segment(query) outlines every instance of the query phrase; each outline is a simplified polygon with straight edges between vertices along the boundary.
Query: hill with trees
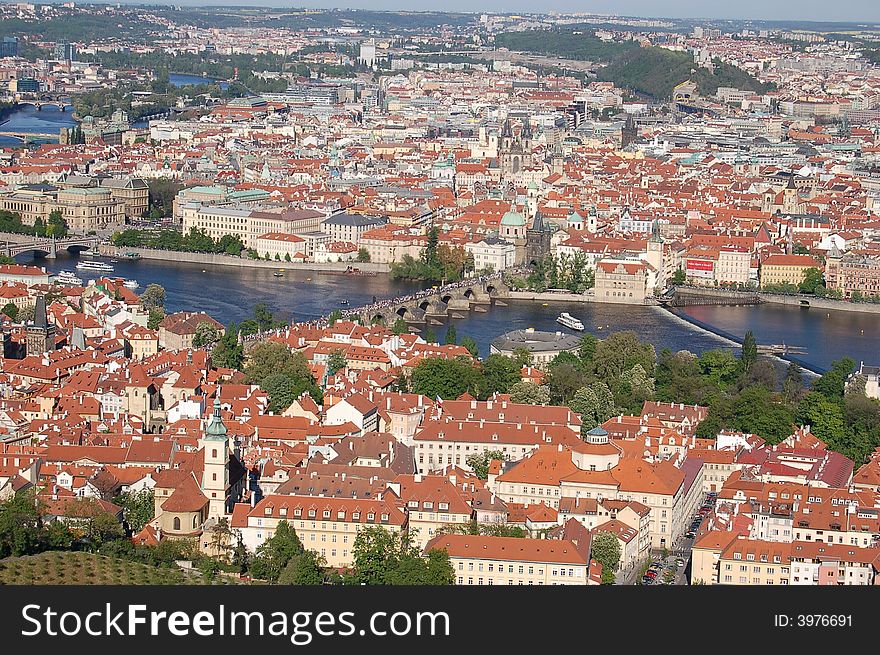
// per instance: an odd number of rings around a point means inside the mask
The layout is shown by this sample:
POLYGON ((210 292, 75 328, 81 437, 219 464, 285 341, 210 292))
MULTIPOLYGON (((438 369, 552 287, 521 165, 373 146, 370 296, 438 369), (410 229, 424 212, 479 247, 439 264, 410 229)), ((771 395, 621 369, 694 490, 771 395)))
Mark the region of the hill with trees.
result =
POLYGON ((559 57, 563 59, 595 62, 606 65, 597 70, 598 79, 662 100, 670 99, 675 85, 690 79, 696 83, 701 94, 713 95, 720 85, 761 92, 771 90, 774 86, 761 83, 746 71, 716 60, 714 72, 696 65, 690 53, 676 52, 659 47, 643 47, 635 42, 612 42, 599 39, 592 30, 536 30, 532 31, 499 34, 496 38, 496 46, 512 50, 559 57))
POLYGON ((614 82, 617 86, 631 89, 658 99, 667 99, 671 98, 674 87, 683 81, 690 80, 697 84, 699 92, 704 96, 713 95, 720 86, 763 92, 771 90, 772 85, 762 83, 745 71, 716 60, 714 72, 695 64, 693 58, 689 53, 675 52, 659 47, 646 47, 630 51, 617 58, 607 66, 598 71, 598 79, 614 82))

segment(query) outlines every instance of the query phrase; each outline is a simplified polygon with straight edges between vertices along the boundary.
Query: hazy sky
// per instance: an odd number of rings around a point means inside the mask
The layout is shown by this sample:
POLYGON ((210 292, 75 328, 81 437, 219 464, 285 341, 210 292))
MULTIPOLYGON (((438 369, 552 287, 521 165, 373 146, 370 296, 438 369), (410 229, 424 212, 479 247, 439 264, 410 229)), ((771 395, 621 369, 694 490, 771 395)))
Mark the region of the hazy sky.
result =
POLYGON ((880 23, 880 0, 842 0, 835 2, 827 0, 572 0, 417 0, 296 0, 289 1, 269 0, 258 1, 214 0, 176 0, 181 4, 206 4, 279 6, 334 7, 385 9, 516 12, 536 11, 587 12, 637 16, 684 18, 721 18, 775 20, 861 21, 880 23))

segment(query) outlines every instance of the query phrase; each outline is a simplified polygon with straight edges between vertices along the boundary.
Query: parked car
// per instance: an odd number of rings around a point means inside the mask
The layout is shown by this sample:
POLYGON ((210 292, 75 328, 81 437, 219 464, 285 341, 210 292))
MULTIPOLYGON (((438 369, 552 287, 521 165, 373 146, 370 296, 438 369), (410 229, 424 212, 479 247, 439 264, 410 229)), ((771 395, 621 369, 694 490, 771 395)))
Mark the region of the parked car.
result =
POLYGON ((677 558, 675 562, 676 566, 679 568, 683 567, 685 564, 685 560, 681 558, 677 558))
POLYGON ((687 532, 685 536, 688 539, 693 539, 695 536, 695 531, 691 530, 692 531, 687 532))

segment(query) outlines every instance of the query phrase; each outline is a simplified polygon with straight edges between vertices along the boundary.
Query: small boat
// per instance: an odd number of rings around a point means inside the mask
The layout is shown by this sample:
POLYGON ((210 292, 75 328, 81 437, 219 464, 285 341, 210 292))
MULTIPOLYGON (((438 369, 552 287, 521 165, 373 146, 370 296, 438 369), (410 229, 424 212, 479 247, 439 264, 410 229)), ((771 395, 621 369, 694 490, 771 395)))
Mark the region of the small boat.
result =
POLYGON ((348 305, 349 303, 350 302, 346 299, 342 299, 341 301, 340 299, 340 304, 343 305, 348 305))
POLYGON ((306 280, 307 281, 309 282, 313 280, 312 279, 311 277, 307 277, 306 280))
POLYGON ((118 263, 119 260, 117 259, 111 259, 110 262, 113 263, 118 263))
POLYGON ((137 280, 131 279, 124 281, 123 286, 130 289, 136 289, 140 286, 137 280))
POLYGON ((566 312, 564 312, 555 320, 559 323, 573 330, 580 331, 584 331, 584 326, 582 322, 566 312))
POLYGON ((274 278, 275 277, 283 277, 283 272, 277 271, 273 273, 274 278))
POLYGON ((77 263, 76 268, 80 270, 90 270, 110 272, 114 271, 114 267, 102 262, 86 261, 77 263))
POLYGON ((542 303, 542 306, 545 307, 549 306, 548 303, 544 302, 546 303, 542 303))
POLYGON ((62 271, 56 275, 55 282, 62 284, 76 286, 80 286, 83 284, 83 280, 74 273, 69 271, 62 271))

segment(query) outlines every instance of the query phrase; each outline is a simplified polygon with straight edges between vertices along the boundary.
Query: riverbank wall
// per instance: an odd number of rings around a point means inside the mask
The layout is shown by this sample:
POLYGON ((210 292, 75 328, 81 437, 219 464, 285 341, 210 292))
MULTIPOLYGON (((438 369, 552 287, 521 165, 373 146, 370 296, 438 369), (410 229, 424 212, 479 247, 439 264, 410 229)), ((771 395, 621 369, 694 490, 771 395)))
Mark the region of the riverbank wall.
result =
MULTIPOLYGON (((805 294, 795 294, 791 295, 757 292, 757 296, 761 302, 809 309, 828 310, 865 313, 880 314, 880 304, 851 302, 837 299, 821 298, 805 294)), ((682 288, 689 294, 722 300, 729 299, 731 305, 739 304, 736 300, 737 294, 742 295, 742 292, 735 292, 719 289, 687 286, 682 288)))
POLYGON ((391 267, 387 264, 348 262, 324 263, 323 264, 279 261, 256 260, 243 257, 221 254, 182 252, 143 248, 135 248, 119 247, 101 243, 99 247, 99 253, 106 256, 115 257, 124 257, 126 253, 137 253, 143 259, 148 260, 169 261, 251 268, 256 268, 311 271, 320 272, 343 272, 350 266, 357 268, 364 273, 388 273, 391 267))
POLYGON ((564 293, 543 293, 527 291, 515 291, 511 290, 503 300, 542 302, 571 302, 588 303, 597 302, 593 293, 584 294, 564 293))

